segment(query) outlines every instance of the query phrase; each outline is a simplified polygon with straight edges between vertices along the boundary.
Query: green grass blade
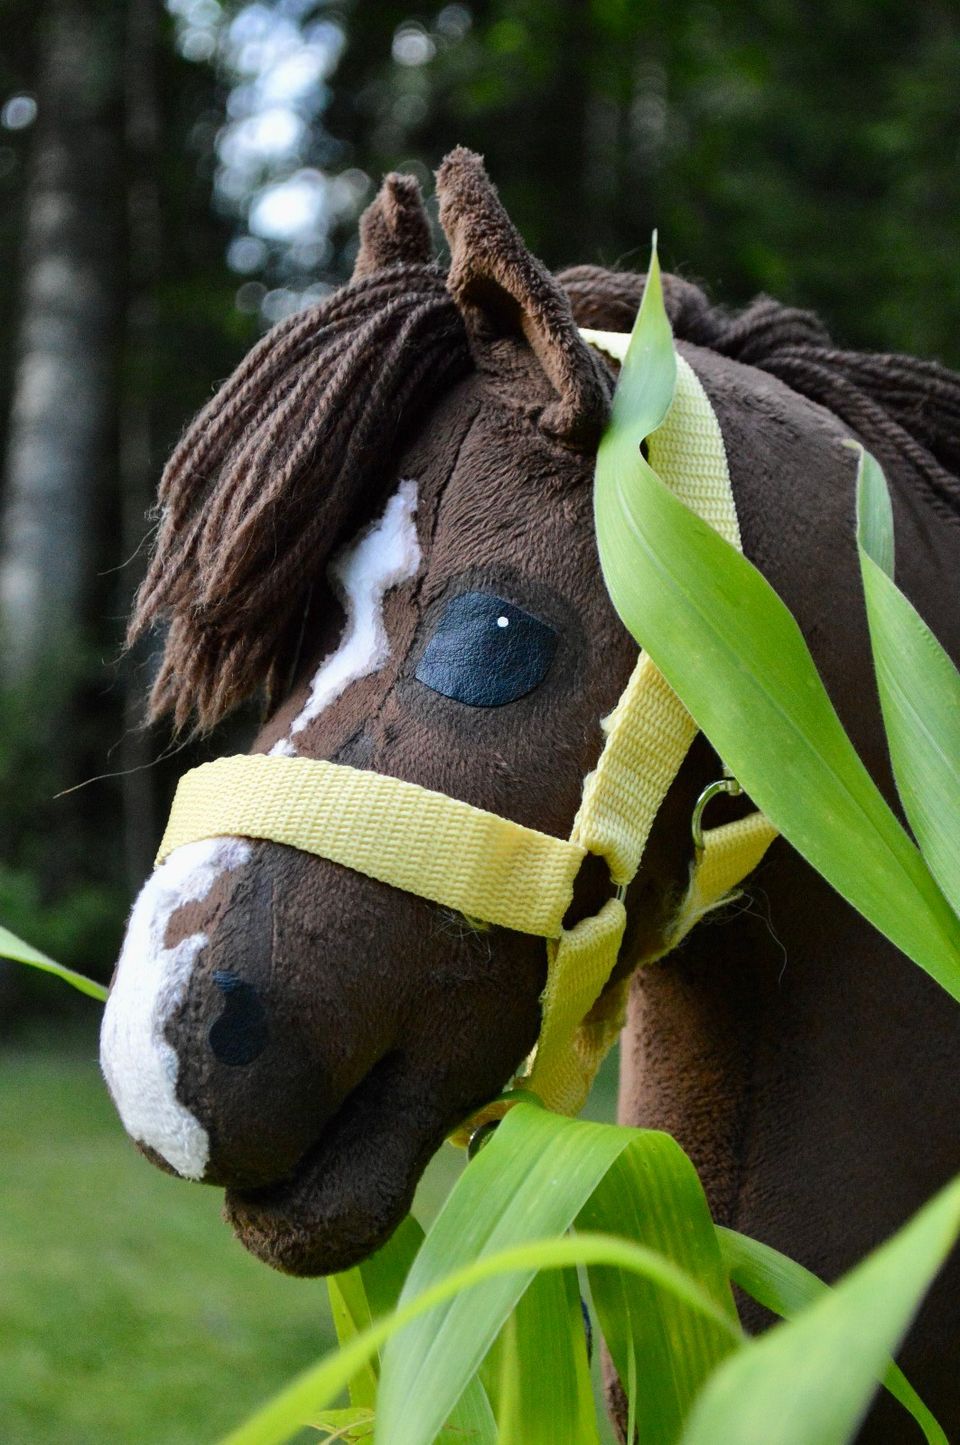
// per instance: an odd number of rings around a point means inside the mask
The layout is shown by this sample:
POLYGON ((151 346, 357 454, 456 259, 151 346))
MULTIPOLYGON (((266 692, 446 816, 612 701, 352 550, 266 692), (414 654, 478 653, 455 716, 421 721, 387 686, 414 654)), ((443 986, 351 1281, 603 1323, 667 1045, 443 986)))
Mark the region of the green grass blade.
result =
MULTIPOLYGON (((625 1389, 633 1369, 637 1384, 627 1395, 634 1407, 637 1438, 648 1445, 677 1440, 686 1417, 706 1377, 730 1351, 730 1337, 709 1320, 674 1297, 664 1297, 654 1284, 616 1270, 600 1267, 589 1270, 591 1291, 603 1335, 625 1389)), ((608 1171, 577 1218, 577 1228, 622 1235, 678 1261, 736 1321, 735 1308, 702 1189, 689 1183, 682 1208, 678 1208, 676 1178, 692 1169, 676 1142, 666 1135, 650 1133, 643 1150, 625 1149, 608 1171)))
MULTIPOLYGON (((531 1103, 516 1106, 460 1179, 435 1222, 407 1282, 402 1299, 404 1304, 453 1268, 532 1238, 562 1232, 576 1219, 607 1172, 628 1149, 636 1158, 633 1180, 641 1191, 639 1210, 649 1203, 646 1242, 665 1256, 676 1250, 675 1262, 691 1274, 703 1252, 713 1252, 716 1267, 711 1282, 720 1281, 718 1309, 732 1309, 701 1187, 687 1156, 664 1135, 560 1118, 531 1103), (673 1219, 685 1220, 686 1230, 673 1233, 673 1219)), ((391 1342, 384 1356, 377 1423, 389 1445, 427 1445, 534 1275, 532 1265, 525 1275, 492 1280, 489 1287, 470 1298, 457 1298, 391 1342)), ((663 1413, 673 1418, 675 1385, 672 1355, 652 1355, 640 1362, 639 1387, 650 1395, 652 1415, 661 1390, 672 1398, 663 1404, 663 1413)), ((699 1379, 705 1378, 721 1349, 711 1337, 711 1348, 699 1361, 699 1379)), ((670 1342, 677 1350, 701 1350, 701 1336, 696 1332, 670 1342)))
POLYGON ((663 299, 661 274, 654 235, 650 264, 641 304, 632 330, 626 359, 615 392, 611 412, 611 422, 603 443, 635 454, 642 443, 663 421, 672 401, 676 383, 676 360, 673 338, 663 299))
POLYGON ((352 1407, 322 1411, 316 1418, 308 1422, 309 1426, 323 1432, 324 1442, 357 1442, 370 1439, 373 1433, 374 1423, 374 1413, 372 1409, 360 1407, 352 1407))
POLYGON ((876 676, 893 771, 903 806, 926 863, 956 914, 960 914, 960 674, 936 638, 893 580, 893 539, 891 506, 883 472, 874 458, 860 448, 857 495, 858 547, 876 676))
POLYGON ((945 1188, 893 1237, 789 1323, 777 1325, 721 1365, 695 1406, 682 1445, 769 1445, 772 1420, 776 1422, 777 1445, 842 1445, 851 1439, 868 1407, 888 1359, 902 1338, 925 1293, 960 1232, 960 1178, 945 1188))
MULTIPOLYGON (((368 1329, 373 1320, 359 1269, 352 1269, 327 1278, 327 1287, 331 1310, 338 1341, 343 1346, 368 1329)), ((350 1402, 353 1409, 371 1411, 375 1408, 378 1383, 378 1362, 375 1357, 365 1363, 348 1385, 350 1402)))
MULTIPOLYGON (((607 586, 622 620, 653 658, 701 728, 755 802, 799 852, 858 910, 953 995, 960 1000, 960 926, 918 851, 883 800, 841 726, 793 617, 766 581, 748 561, 671 493, 645 462, 615 407, 613 420, 600 446, 596 476, 595 509, 599 550, 607 586)), ((623 366, 628 387, 635 337, 623 366)))
MULTIPOLYGON (((343 1346, 368 1329, 374 1319, 395 1309, 405 1279, 423 1239, 423 1230, 414 1218, 408 1214, 384 1246, 359 1265, 327 1278, 327 1288, 338 1341, 343 1346)), ((357 1410, 374 1412, 379 1379, 379 1355, 375 1354, 349 1383, 350 1405, 357 1410)))
POLYGON ((375 1318, 396 1308, 407 1276, 424 1239, 424 1232, 418 1221, 411 1215, 407 1215, 387 1242, 376 1253, 356 1267, 362 1276, 372 1316, 375 1318))
POLYGON ((58 963, 20 939, 0 924, 0 958, 6 958, 52 974, 84 994, 102 1002, 106 1000, 108 992, 106 987, 58 963))
POLYGON ((538 1272, 505 1326, 502 1351, 502 1373, 497 1445, 599 1445, 578 1282, 575 1270, 538 1272))
MULTIPOLYGON (((805 1267, 767 1245, 731 1230, 718 1226, 717 1231, 722 1257, 730 1278, 747 1294, 775 1314, 790 1320, 829 1291, 829 1287, 805 1267)), ((883 1386, 915 1419, 929 1445, 949 1445, 947 1435, 896 1364, 890 1360, 882 1375, 883 1386)))
MULTIPOLYGON (((328 1278, 327 1284, 337 1336, 342 1346, 370 1327, 372 1321, 395 1310, 406 1278, 424 1238, 423 1228, 408 1214, 387 1242, 373 1255, 354 1268, 328 1278)), ((482 1382, 476 1377, 470 1381, 447 1422, 451 1430, 465 1432, 476 1442, 495 1439, 495 1421, 482 1382)), ((372 1419, 375 1410, 380 1371, 380 1357, 377 1351, 349 1383, 350 1401, 355 1410, 369 1410, 372 1419)))
MULTIPOLYGON (((390 1315, 375 1321, 365 1333, 306 1371, 222 1441, 222 1445, 282 1445, 308 1421, 320 1414, 373 1354, 395 1335, 424 1314, 443 1306, 449 1299, 504 1274, 521 1276, 526 1280, 541 1269, 566 1269, 582 1264, 607 1264, 658 1280, 661 1288, 674 1294, 715 1321, 738 1344, 741 1338, 739 1329, 693 1278, 671 1261, 649 1249, 618 1238, 582 1234, 566 1238, 534 1240, 476 1260, 440 1280, 390 1315)), ((386 1437, 390 1445, 401 1445, 408 1437, 402 1432, 386 1437)))

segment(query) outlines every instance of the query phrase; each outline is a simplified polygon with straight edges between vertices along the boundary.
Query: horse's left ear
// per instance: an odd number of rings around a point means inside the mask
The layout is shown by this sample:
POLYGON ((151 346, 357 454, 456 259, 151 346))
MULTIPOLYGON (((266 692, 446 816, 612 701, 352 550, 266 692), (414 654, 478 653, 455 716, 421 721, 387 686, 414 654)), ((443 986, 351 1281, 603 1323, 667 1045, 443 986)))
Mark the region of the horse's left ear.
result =
POLYGON ((355 281, 385 267, 402 263, 426 263, 430 261, 432 248, 429 223, 423 204, 419 185, 415 177, 391 172, 386 176, 376 197, 363 213, 359 224, 360 244, 352 277, 355 281))
POLYGON ((539 421, 544 430, 575 449, 588 451, 596 448, 609 408, 610 384, 600 359, 581 338, 563 288, 525 246, 502 205, 479 156, 461 147, 448 154, 437 173, 440 220, 452 251, 447 286, 464 319, 474 355, 480 365, 491 367, 490 346, 505 336, 521 338, 532 348, 558 397, 544 410, 539 421))

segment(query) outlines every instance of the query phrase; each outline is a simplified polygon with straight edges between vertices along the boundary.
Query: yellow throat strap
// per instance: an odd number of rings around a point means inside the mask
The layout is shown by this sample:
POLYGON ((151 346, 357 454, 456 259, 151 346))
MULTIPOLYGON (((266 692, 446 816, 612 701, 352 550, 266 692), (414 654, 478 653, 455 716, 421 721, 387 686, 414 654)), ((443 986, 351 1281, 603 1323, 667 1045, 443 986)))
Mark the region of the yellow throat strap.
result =
MULTIPOLYGON (((647 655, 641 653, 627 686, 603 726, 605 741, 596 769, 587 776, 570 840, 559 839, 406 781, 329 762, 258 754, 224 758, 191 770, 181 779, 156 862, 181 845, 218 835, 246 836, 296 846, 475 919, 546 938, 549 961, 539 1041, 514 1085, 531 1089, 554 1111, 571 1114, 581 1109, 600 1063, 622 1027, 628 980, 606 987, 616 964, 626 921, 623 894, 637 873, 652 823, 696 733, 695 723, 647 655), (617 892, 597 913, 566 931, 561 923, 572 901, 574 880, 587 851, 605 857, 617 892)), ((703 388, 689 365, 678 354, 676 395, 663 423, 648 439, 649 464, 683 501, 739 548, 739 529, 720 428, 703 388)), ((738 822, 706 831, 665 951, 677 945, 697 920, 718 903, 756 866, 776 832, 762 814, 754 813, 738 822)), ((584 339, 622 361, 630 337, 625 334, 583 330, 584 339)), ((469 1128, 504 1111, 496 1103, 473 1118, 469 1128)))

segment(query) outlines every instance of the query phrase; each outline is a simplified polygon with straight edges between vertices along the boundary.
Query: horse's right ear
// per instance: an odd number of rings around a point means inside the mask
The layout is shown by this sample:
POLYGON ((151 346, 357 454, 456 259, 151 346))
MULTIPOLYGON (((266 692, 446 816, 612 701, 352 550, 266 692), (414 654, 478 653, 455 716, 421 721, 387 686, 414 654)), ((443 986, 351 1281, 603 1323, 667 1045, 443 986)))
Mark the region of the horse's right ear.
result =
POLYGON ((364 212, 359 222, 360 244, 351 280, 356 281, 386 267, 400 263, 429 263, 432 250, 429 222, 422 201, 419 184, 414 176, 391 173, 384 180, 377 196, 364 212))
POLYGON ((460 146, 446 157, 437 174, 440 220, 452 250, 447 286, 463 317, 477 365, 496 367, 489 348, 507 335, 523 341, 533 350, 558 397, 541 414, 540 427, 576 450, 595 450, 609 411, 610 385, 602 363, 581 337, 562 287, 527 249, 501 203, 479 156, 460 146))

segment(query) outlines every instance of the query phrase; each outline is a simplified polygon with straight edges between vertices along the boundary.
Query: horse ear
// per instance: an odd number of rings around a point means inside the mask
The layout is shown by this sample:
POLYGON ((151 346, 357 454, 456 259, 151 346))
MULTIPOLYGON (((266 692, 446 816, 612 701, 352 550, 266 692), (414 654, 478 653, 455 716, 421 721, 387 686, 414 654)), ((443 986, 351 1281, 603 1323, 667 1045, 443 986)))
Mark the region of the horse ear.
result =
POLYGON ((429 223, 422 201, 419 184, 414 176, 391 173, 384 180, 377 196, 364 212, 359 223, 360 245, 354 268, 352 279, 356 281, 380 269, 400 263, 428 263, 431 258, 432 247, 429 223))
POLYGON ((609 411, 609 383, 601 361, 581 338, 563 288, 525 246, 502 205, 479 156, 461 147, 448 154, 437 173, 440 220, 452 251, 447 286, 464 319, 473 352, 478 363, 496 369, 488 348, 504 336, 519 337, 531 347, 558 396, 545 410, 539 422, 545 431, 578 450, 594 450, 609 411))

